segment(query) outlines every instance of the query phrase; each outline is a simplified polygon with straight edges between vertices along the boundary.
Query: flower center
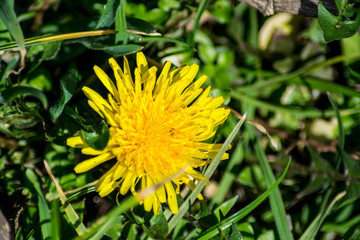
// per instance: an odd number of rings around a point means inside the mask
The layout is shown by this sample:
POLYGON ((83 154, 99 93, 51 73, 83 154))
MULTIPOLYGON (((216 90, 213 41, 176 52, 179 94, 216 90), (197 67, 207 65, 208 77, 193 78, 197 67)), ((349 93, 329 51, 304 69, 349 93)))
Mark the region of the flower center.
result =
POLYGON ((136 171, 139 176, 146 174, 153 176, 169 177, 174 174, 187 165, 187 160, 190 155, 188 149, 191 142, 185 129, 189 118, 183 108, 166 103, 164 100, 160 99, 154 101, 148 98, 141 98, 133 102, 132 107, 124 114, 122 113, 120 117, 122 120, 120 125, 123 134, 117 136, 120 148, 123 150, 122 159, 120 159, 130 171, 136 171))

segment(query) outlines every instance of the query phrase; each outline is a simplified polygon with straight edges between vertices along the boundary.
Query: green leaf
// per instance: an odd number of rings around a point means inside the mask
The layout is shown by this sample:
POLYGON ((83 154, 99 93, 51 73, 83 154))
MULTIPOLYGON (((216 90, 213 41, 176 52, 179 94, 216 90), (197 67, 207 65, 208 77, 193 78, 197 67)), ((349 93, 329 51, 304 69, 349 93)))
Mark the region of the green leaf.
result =
POLYGON ((232 227, 232 232, 228 239, 231 240, 229 239, 234 240, 243 240, 243 238, 240 232, 237 228, 235 224, 233 222, 232 227))
POLYGON ((252 202, 242 209, 231 216, 225 219, 219 223, 213 226, 203 233, 202 232, 201 236, 197 239, 200 240, 210 239, 218 234, 222 231, 230 227, 234 223, 238 222, 239 221, 246 216, 251 212, 266 199, 281 182, 285 176, 290 165, 291 161, 291 159, 290 158, 285 169, 283 173, 277 181, 269 188, 262 194, 252 202))
POLYGON ((127 28, 125 12, 125 0, 120 0, 120 5, 119 5, 116 13, 115 24, 115 28, 116 32, 115 37, 115 44, 119 44, 120 42, 124 42, 122 43, 127 44, 128 38, 127 28))
POLYGON ((41 187, 37 176, 33 170, 29 168, 25 169, 25 174, 28 180, 32 184, 36 191, 37 195, 38 202, 39 216, 39 221, 41 225, 42 238, 45 239, 50 239, 51 235, 52 228, 50 223, 51 223, 50 211, 48 207, 45 199, 42 193, 41 187))
POLYGON ((124 44, 124 45, 105 47, 101 49, 99 49, 109 54, 115 56, 121 56, 131 54, 139 51, 143 49, 143 47, 139 45, 131 44, 124 44))
MULTIPOLYGON (((319 3, 318 8, 318 17, 319 23, 324 32, 324 36, 326 41, 341 40, 339 39, 350 37, 356 33, 359 29, 360 25, 360 15, 358 10, 354 12, 355 18, 354 20, 349 20, 341 15, 337 16, 333 15, 330 11, 328 11, 322 3, 319 3)), ((343 3, 337 3, 341 5, 343 3)))
POLYGON ((104 11, 101 16, 99 21, 96 26, 95 29, 105 28, 110 27, 113 23, 115 19, 116 14, 116 10, 117 10, 120 3, 120 1, 116 0, 109 0, 106 5, 104 11))
POLYGON ((86 47, 93 50, 100 50, 105 52, 113 56, 121 56, 131 54, 140 51, 143 47, 139 45, 131 44, 126 44, 110 46, 104 46, 97 42, 92 41, 83 39, 80 39, 75 42, 78 42, 82 44, 86 47))
POLYGON ((105 215, 100 218, 93 224, 92 225, 84 235, 76 239, 89 239, 92 235, 91 240, 100 240, 107 231, 109 229, 115 224, 119 223, 123 217, 119 214, 126 212, 127 211, 138 204, 138 200, 132 195, 122 201, 118 206, 114 208, 109 212, 105 215))
POLYGON ((127 29, 132 30, 149 34, 157 32, 154 26, 148 22, 141 19, 129 17, 126 17, 126 21, 127 29))
MULTIPOLYGON (((0 0, 0 19, 1 19, 16 42, 19 49, 20 49, 21 61, 21 65, 18 71, 19 73, 25 66, 25 57, 26 53, 24 37, 16 16, 13 5, 14 5, 14 1, 10 0, 0 0)), ((9 73, 13 72, 13 70, 10 70, 9 73)))
POLYGON ((214 210, 214 215, 217 217, 218 221, 222 221, 221 216, 226 216, 226 215, 231 209, 235 204, 237 201, 238 197, 237 195, 235 196, 223 203, 214 210))
POLYGON ((199 25, 200 19, 210 1, 208 0, 201 0, 198 8, 197 11, 194 25, 193 30, 188 36, 187 43, 188 41, 189 46, 193 47, 195 44, 195 36, 197 33, 199 25))
MULTIPOLYGON (((309 194, 322 190, 326 188, 332 183, 334 182, 334 179, 327 176, 323 176, 322 174, 316 174, 316 173, 311 175, 311 179, 309 184, 297 195, 297 198, 300 199, 309 194)), ((322 171, 327 172, 330 174, 335 174, 335 170, 334 169, 330 164, 330 163, 321 157, 314 149, 309 147, 310 148, 307 148, 310 154, 311 161, 313 165, 312 168, 317 171, 322 172, 322 171)))
POLYGON ((178 213, 179 214, 174 215, 169 222, 169 232, 173 231, 172 230, 182 218, 188 210, 204 187, 216 169, 221 160, 221 159, 225 152, 228 147, 235 137, 240 128, 244 122, 245 120, 245 114, 244 117, 237 124, 229 135, 222 147, 213 160, 207 168, 205 172, 204 176, 206 179, 200 181, 188 197, 180 207, 178 213))
POLYGON ((88 132, 84 130, 81 130, 81 136, 84 141, 89 146, 94 149, 98 150, 102 150, 106 147, 110 137, 110 134, 107 125, 103 120, 100 126, 95 126, 95 131, 91 132, 88 132))
POLYGON ((224 174, 220 182, 217 194, 214 196, 210 203, 210 208, 211 208, 216 204, 220 204, 224 200, 226 195, 230 189, 232 184, 235 179, 235 174, 231 171, 236 167, 234 166, 240 165, 244 158, 244 145, 242 141, 237 144, 237 145, 231 155, 231 157, 228 164, 224 174))
POLYGON ((340 112, 336 103, 335 102, 335 101, 330 93, 328 93, 328 98, 334 110, 338 123, 339 134, 338 149, 340 151, 337 151, 335 159, 336 166, 335 167, 336 170, 339 170, 342 162, 343 156, 344 147, 345 143, 345 136, 342 121, 341 117, 340 112))
MULTIPOLYGON (((346 194, 342 200, 340 201, 339 205, 342 206, 352 202, 355 201, 360 198, 360 194, 359 190, 360 186, 360 182, 359 181, 349 180, 347 183, 346 190, 346 194)), ((360 162, 354 159, 348 154, 344 152, 343 154, 343 158, 345 171, 349 177, 358 178, 360 178, 360 162)))
POLYGON ((9 0, 0 0, 0 18, 6 26, 8 30, 18 45, 18 46, 21 50, 25 50, 25 46, 23 34, 19 24, 17 20, 13 5, 13 1, 9 0))
POLYGON ((16 64, 19 59, 17 56, 14 56, 14 57, 7 65, 5 69, 2 73, 0 80, 0 85, 4 85, 3 84, 7 76, 11 69, 13 69, 13 68, 16 64))
POLYGON ((53 175, 51 170, 47 162, 47 161, 44 160, 44 165, 49 175, 55 186, 59 196, 60 200, 69 219, 72 225, 79 235, 80 235, 84 234, 87 230, 85 226, 80 219, 78 215, 71 204, 69 202, 66 197, 64 192, 59 184, 56 180, 54 175, 53 175))
POLYGON ((48 102, 46 97, 44 93, 39 90, 35 88, 23 86, 15 86, 17 87, 12 87, 0 92, 0 104, 5 104, 5 103, 9 104, 15 99, 19 97, 30 96, 34 97, 40 100, 46 110, 48 106, 48 102))
POLYGON ((60 116, 63 111, 65 106, 70 100, 75 92, 77 84, 81 77, 75 66, 72 66, 68 71, 65 76, 63 76, 60 80, 60 85, 62 92, 57 104, 51 107, 49 111, 50 115, 52 121, 54 121, 60 116))
POLYGON ((296 78, 292 80, 289 81, 297 85, 311 87, 309 88, 332 92, 339 94, 343 94, 348 96, 360 98, 360 92, 356 91, 355 89, 331 82, 309 77, 304 77, 306 78, 296 78))
POLYGON ((345 192, 342 192, 335 196, 335 197, 331 203, 325 208, 323 208, 310 225, 302 235, 300 238, 300 240, 310 240, 315 239, 316 235, 318 232, 325 218, 329 213, 336 202, 342 198, 345 194, 345 192))
POLYGON ((168 230, 168 225, 167 220, 164 215, 163 211, 159 211, 161 212, 157 215, 153 215, 149 221, 144 221, 146 222, 142 225, 144 230, 147 234, 149 236, 152 238, 157 239, 161 239, 166 237, 168 230))
MULTIPOLYGON (((281 196, 279 188, 276 187, 269 197, 270 199, 270 206, 273 214, 280 239, 285 240, 289 240, 293 239, 293 237, 287 220, 285 207, 281 196)), ((260 141, 258 138, 255 144, 255 148, 256 154, 259 160, 259 162, 264 173, 266 181, 269 187, 275 183, 275 177, 273 173, 270 165, 264 151, 261 147, 260 141)))
POLYGON ((52 59, 56 56, 60 49, 61 45, 61 41, 54 41, 56 42, 51 42, 43 44, 45 45, 45 46, 41 59, 42 60, 48 60, 52 59))
POLYGON ((136 237, 138 234, 138 232, 136 228, 136 224, 134 224, 130 222, 129 222, 125 224, 124 228, 121 233, 121 235, 123 238, 124 239, 137 239, 136 237))

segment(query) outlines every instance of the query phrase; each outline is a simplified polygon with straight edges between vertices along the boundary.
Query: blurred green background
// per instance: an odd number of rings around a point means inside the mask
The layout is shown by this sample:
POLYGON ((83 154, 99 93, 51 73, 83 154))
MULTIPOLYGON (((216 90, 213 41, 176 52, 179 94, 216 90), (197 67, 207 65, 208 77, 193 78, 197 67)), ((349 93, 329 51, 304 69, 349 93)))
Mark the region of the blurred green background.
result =
MULTIPOLYGON (((356 207, 359 203, 360 191, 359 115, 360 111, 360 38, 357 24, 349 39, 324 24, 324 19, 339 19, 338 24, 357 23, 358 6, 350 1, 335 1, 344 11, 337 16, 353 11, 355 15, 340 19, 322 14, 322 20, 283 13, 265 17, 244 3, 237 1, 220 0, 204 1, 148 0, 126 1, 90 1, 50 0, 18 1, 2 0, 0 4, 0 202, 0 234, 17 239, 149 239, 358 239, 360 235, 360 210, 356 207), (78 175, 73 171, 74 165, 87 158, 78 151, 65 145, 66 139, 82 129, 96 132, 100 118, 88 105, 81 88, 86 85, 105 95, 106 90, 97 79, 92 69, 96 64, 109 73, 108 59, 113 56, 121 64, 123 55, 127 55, 131 66, 135 66, 135 52, 140 50, 144 52, 150 65, 160 67, 168 60, 175 66, 196 63, 200 68, 198 76, 207 75, 209 79, 204 85, 212 85, 212 96, 223 96, 227 107, 234 111, 216 136, 217 141, 224 142, 234 128, 240 116, 247 113, 247 120, 233 141, 229 160, 221 162, 203 191, 204 201, 196 201, 181 219, 168 225, 171 215, 166 205, 158 216, 145 212, 141 206, 132 207, 128 200, 130 196, 121 196, 114 192, 105 198, 100 198, 94 190, 94 183, 108 167, 105 163, 97 170, 78 175), (284 171, 290 158, 291 164, 281 184, 258 206, 252 205, 267 190, 284 171), (67 199, 64 206, 59 200, 58 191, 45 169, 43 159, 48 162, 67 199), (112 29, 112 31, 98 32, 98 36, 89 36, 89 31, 98 31, 112 29), (46 37, 65 33, 55 40, 46 37), (83 231, 87 232, 82 238, 77 236, 83 231), (251 210, 245 214, 244 210, 248 205, 251 210)), ((181 204, 187 195, 184 191, 178 200, 181 204)))

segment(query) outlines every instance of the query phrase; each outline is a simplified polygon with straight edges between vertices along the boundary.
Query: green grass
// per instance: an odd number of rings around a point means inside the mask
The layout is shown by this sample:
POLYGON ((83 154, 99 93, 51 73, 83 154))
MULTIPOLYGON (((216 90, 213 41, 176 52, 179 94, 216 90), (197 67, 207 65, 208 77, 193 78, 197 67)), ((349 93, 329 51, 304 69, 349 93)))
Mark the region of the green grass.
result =
MULTIPOLYGON (((359 215, 360 160, 358 140, 360 117, 360 46, 359 33, 342 40, 349 32, 338 32, 314 19, 295 17, 289 22, 276 21, 291 29, 291 34, 278 29, 265 49, 257 47, 263 44, 262 32, 276 26, 268 24, 272 17, 264 17, 254 9, 239 1, 216 0, 184 1, 69 1, 35 1, 32 5, 26 1, 4 1, 0 3, 0 214, 0 225, 10 227, 2 230, 14 239, 267 239, 356 239, 360 238, 359 215), (122 56, 127 55, 132 70, 136 63, 134 52, 144 51, 150 65, 158 67, 158 76, 166 59, 177 66, 199 64, 198 77, 205 74, 208 78, 203 87, 212 85, 211 96, 224 96, 224 106, 234 111, 210 141, 224 144, 218 155, 205 166, 199 169, 207 179, 196 182, 195 188, 188 192, 184 186, 178 196, 179 214, 172 214, 167 204, 163 204, 159 216, 146 211, 131 193, 124 196, 115 191, 102 199, 95 190, 95 183, 110 166, 106 163, 89 172, 77 175, 74 170, 75 165, 87 158, 81 152, 66 145, 66 139, 83 130, 93 135, 92 130, 100 129, 98 115, 88 106, 87 99, 80 89, 85 85, 97 90, 105 98, 106 93, 93 72, 93 66, 98 65, 112 77, 107 60, 113 56, 122 67, 122 56), (229 160, 219 160, 225 151, 229 153, 229 160), (328 39, 341 39, 326 43, 322 26, 328 39), (196 199, 200 192, 205 200, 196 199)), ((340 19, 341 24, 350 23, 352 33, 356 22, 351 17, 340 19)), ((359 10, 355 4, 354 8, 340 14, 349 14, 359 10)), ((99 132, 97 145, 106 143, 99 132)), ((107 123, 103 122, 101 131, 107 133, 107 123)))

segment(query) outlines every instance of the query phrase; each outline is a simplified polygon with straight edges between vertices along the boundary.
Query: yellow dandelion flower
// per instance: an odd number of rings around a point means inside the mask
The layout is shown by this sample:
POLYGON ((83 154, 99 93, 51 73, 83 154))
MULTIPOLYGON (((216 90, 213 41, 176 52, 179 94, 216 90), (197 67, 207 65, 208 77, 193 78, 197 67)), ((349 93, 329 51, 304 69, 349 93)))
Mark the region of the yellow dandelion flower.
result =
MULTIPOLYGON (((141 203, 146 211, 153 210, 154 214, 159 214, 161 203, 167 202, 172 213, 177 214, 178 206, 176 196, 180 190, 180 185, 185 184, 191 189, 195 188, 194 180, 204 179, 203 175, 194 169, 209 163, 206 159, 212 159, 221 148, 222 144, 211 144, 202 142, 215 134, 214 127, 224 122, 231 111, 220 107, 223 102, 223 97, 209 97, 210 87, 204 90, 200 87, 208 77, 203 76, 193 82, 198 70, 198 65, 184 66, 170 71, 171 63, 167 62, 163 68, 159 77, 156 77, 157 67, 149 68, 144 54, 140 52, 137 55, 137 67, 134 72, 135 80, 134 82, 127 59, 124 56, 124 66, 123 71, 113 58, 109 59, 109 63, 114 72, 116 84, 98 66, 94 66, 95 73, 109 92, 107 100, 103 98, 95 91, 85 86, 82 90, 88 98, 88 103, 101 117, 106 119, 109 124, 110 138, 108 144, 104 150, 94 150, 85 143, 80 136, 72 137, 67 140, 67 145, 78 148, 82 148, 82 153, 94 156, 78 164, 75 168, 75 173, 83 173, 111 159, 116 159, 116 164, 100 178, 96 185, 96 189, 101 197, 110 193, 118 187, 121 194, 125 194, 130 190, 136 197, 136 186, 140 180, 141 190, 162 182, 155 192, 145 198, 141 203), (173 182, 177 186, 174 190, 173 182), (166 182, 168 178, 172 180, 166 182)), ((227 159, 229 155, 225 154, 222 158, 227 159)))

